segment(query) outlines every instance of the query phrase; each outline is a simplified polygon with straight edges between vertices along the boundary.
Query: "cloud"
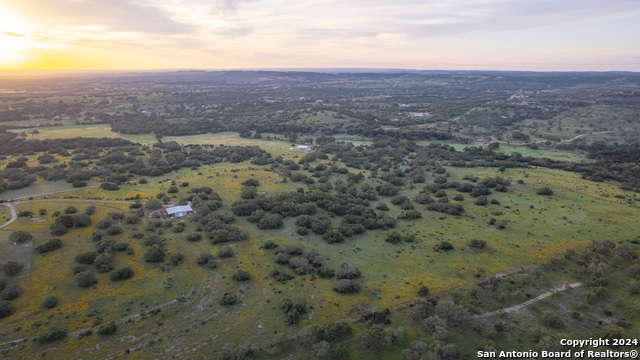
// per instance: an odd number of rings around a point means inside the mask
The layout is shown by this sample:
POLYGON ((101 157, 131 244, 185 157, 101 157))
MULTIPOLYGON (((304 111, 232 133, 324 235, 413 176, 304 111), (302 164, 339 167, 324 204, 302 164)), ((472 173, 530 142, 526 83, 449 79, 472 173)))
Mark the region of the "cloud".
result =
POLYGON ((139 4, 131 0, 24 0, 19 6, 27 11, 28 16, 37 18, 37 23, 52 27, 99 25, 108 31, 119 32, 134 32, 158 34, 186 34, 194 30, 194 26, 172 20, 170 16, 153 6, 139 4))
POLYGON ((18 37, 25 37, 25 35, 19 34, 14 32, 4 31, 4 34, 11 36, 18 37))

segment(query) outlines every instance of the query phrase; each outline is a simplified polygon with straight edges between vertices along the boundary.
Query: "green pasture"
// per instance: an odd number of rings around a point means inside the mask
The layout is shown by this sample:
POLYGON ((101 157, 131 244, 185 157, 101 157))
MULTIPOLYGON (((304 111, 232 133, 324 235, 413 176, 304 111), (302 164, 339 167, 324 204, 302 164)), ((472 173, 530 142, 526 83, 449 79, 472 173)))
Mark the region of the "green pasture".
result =
POLYGON ((141 134, 137 135, 125 134, 121 134, 113 132, 108 124, 96 124, 94 125, 75 125, 63 126, 41 127, 37 128, 39 133, 33 134, 31 129, 12 129, 8 130, 16 133, 27 132, 27 139, 37 139, 41 140, 48 139, 65 139, 77 137, 114 138, 123 138, 137 143, 148 144, 152 144, 157 142, 154 134, 141 134))
MULTIPOLYGON (((134 249, 134 255, 115 254, 116 267, 131 266, 136 273, 131 280, 113 284, 105 273, 97 275, 99 282, 93 289, 78 289, 70 272, 75 254, 94 249, 91 237, 94 227, 72 230, 62 237, 64 248, 45 255, 33 255, 30 277, 17 280, 26 292, 17 302, 16 315, 3 320, 6 329, 23 329, 0 332, 0 343, 21 336, 36 336, 42 328, 58 323, 71 331, 85 330, 112 321, 123 320, 117 332, 124 342, 104 341, 98 336, 63 341, 50 351, 54 358, 69 354, 91 358, 107 352, 116 354, 122 346, 136 347, 135 357, 144 358, 163 351, 163 344, 184 343, 185 347, 208 353, 219 351, 226 342, 261 344, 277 334, 294 335, 304 326, 355 317, 362 310, 392 308, 416 299, 418 286, 427 285, 434 294, 476 281, 476 275, 490 276, 542 260, 576 246, 605 238, 617 241, 636 238, 640 228, 636 220, 640 215, 640 209, 633 195, 618 188, 615 184, 589 182, 572 173, 546 169, 507 169, 503 173, 491 168, 447 168, 452 180, 463 181, 463 176, 472 174, 480 178, 501 176, 512 181, 508 194, 495 192, 487 197, 500 202, 478 207, 467 193, 459 203, 451 199, 459 192, 452 189, 446 191, 451 202, 463 205, 466 211, 458 217, 425 210, 424 205, 414 204, 424 217, 410 221, 399 220, 395 231, 416 235, 417 242, 392 245, 384 241, 387 231, 369 231, 339 244, 328 244, 316 235, 296 235, 294 218, 285 218, 285 227, 277 230, 260 230, 244 218, 237 218, 236 224, 250 232, 250 240, 239 243, 212 245, 207 239, 192 244, 183 239, 196 228, 187 222, 186 232, 175 234, 168 228, 160 228, 170 254, 181 253, 186 258, 180 266, 170 267, 145 263, 142 259, 145 248, 141 241, 130 237, 134 229, 144 231, 148 218, 136 225, 127 225, 123 234, 113 236, 116 241, 128 242, 134 249), (362 291, 354 295, 340 295, 332 290, 336 282, 304 275, 283 283, 274 280, 268 273, 275 267, 273 251, 259 250, 260 245, 268 240, 281 244, 301 244, 318 252, 328 266, 337 270, 343 262, 352 263, 362 271, 362 291), (313 310, 303 316, 299 327, 286 326, 279 304, 286 297, 304 297, 313 310), (216 254, 229 245, 236 255, 229 259, 218 259, 218 269, 207 270, 194 263, 200 253, 216 254), (42 294, 58 294, 63 301, 57 309, 41 311, 42 294), (230 308, 217 303, 224 292, 238 293, 240 303, 230 308), (237 283, 230 278, 237 269, 248 271, 253 279, 246 283, 237 283), (485 240, 489 247, 480 253, 466 246, 471 239, 485 240), (433 250, 440 241, 449 241, 455 249, 447 252, 433 250), (502 231, 488 223, 491 217, 508 222, 502 231), (543 185, 552 188, 555 194, 549 197, 535 194, 543 185), (141 313, 145 320, 126 322, 127 317, 141 313), (149 311, 160 306, 160 314, 150 316, 149 311), (39 321, 43 323, 42 327, 29 326, 39 321)), ((174 202, 187 196, 189 187, 211 186, 223 199, 224 207, 216 212, 231 214, 230 204, 239 198, 242 181, 252 177, 260 181, 259 191, 268 196, 283 191, 295 191, 302 183, 287 182, 278 174, 250 164, 219 163, 194 170, 184 169, 147 180, 148 184, 122 185, 118 192, 92 188, 38 197, 119 200, 139 195, 143 202, 168 189, 171 180, 190 183, 171 196, 174 202)), ((74 204, 80 212, 90 204, 97 206, 98 212, 92 216, 94 225, 110 211, 128 211, 128 204, 89 202, 68 199, 64 201, 37 201, 17 204, 16 211, 47 209, 47 215, 35 219, 21 218, 0 231, 2 237, 16 230, 28 230, 36 235, 35 245, 52 237, 48 232, 53 212, 74 204)), ((378 198, 390 206, 389 216, 397 217, 401 210, 386 197, 378 198)), ((382 181, 365 172, 367 182, 375 186, 382 181)), ((414 198, 419 187, 399 194, 414 198)), ((397 351, 377 355, 390 359, 397 358, 397 351)), ((348 342, 347 348, 357 346, 357 342, 348 342)), ((335 217, 332 222, 338 227, 340 219, 335 217)))

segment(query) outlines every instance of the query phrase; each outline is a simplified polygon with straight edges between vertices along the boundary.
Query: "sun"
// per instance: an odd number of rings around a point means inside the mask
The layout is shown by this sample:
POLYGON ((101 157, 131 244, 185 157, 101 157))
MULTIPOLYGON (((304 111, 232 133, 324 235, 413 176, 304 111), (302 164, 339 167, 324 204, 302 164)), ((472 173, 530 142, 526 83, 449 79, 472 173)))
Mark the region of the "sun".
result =
POLYGON ((33 47, 32 41, 29 34, 29 25, 20 18, 18 14, 11 9, 3 5, 0 5, 0 67, 7 67, 18 66, 27 59, 27 51, 33 47))

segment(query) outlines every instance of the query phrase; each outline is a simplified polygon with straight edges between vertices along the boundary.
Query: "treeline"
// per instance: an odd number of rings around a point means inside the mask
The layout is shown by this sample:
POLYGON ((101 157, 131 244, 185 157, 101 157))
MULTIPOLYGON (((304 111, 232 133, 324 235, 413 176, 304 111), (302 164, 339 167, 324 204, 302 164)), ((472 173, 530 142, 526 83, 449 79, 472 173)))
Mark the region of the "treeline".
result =
POLYGON ((45 152, 51 149, 64 149, 69 150, 83 148, 106 148, 126 146, 132 146, 136 144, 128 140, 117 138, 86 138, 80 137, 65 139, 26 140, 22 138, 16 138, 15 134, 12 135, 8 132, 1 132, 0 139, 5 140, 0 143, 0 155, 23 154, 29 154, 37 152, 45 152))

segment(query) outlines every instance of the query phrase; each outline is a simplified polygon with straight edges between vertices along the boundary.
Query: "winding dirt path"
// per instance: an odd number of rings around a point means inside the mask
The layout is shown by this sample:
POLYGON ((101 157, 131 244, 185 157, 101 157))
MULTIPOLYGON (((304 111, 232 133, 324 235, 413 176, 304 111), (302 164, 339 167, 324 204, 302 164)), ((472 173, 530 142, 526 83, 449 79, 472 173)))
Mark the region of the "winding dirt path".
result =
POLYGON ((9 203, 1 203, 0 205, 3 205, 8 206, 12 217, 8 222, 2 225, 0 225, 0 228, 2 228, 10 224, 17 219, 17 215, 14 208, 13 204, 9 203))
POLYGON ((552 295, 552 294, 567 290, 567 289, 579 287, 583 284, 577 281, 576 283, 564 284, 561 286, 544 293, 535 298, 514 306, 509 307, 493 311, 475 315, 471 317, 473 319, 482 318, 496 315, 500 313, 504 312, 508 313, 517 311, 527 306, 544 299, 552 295))

